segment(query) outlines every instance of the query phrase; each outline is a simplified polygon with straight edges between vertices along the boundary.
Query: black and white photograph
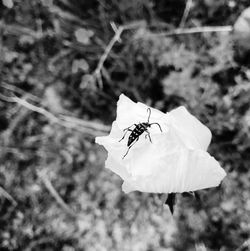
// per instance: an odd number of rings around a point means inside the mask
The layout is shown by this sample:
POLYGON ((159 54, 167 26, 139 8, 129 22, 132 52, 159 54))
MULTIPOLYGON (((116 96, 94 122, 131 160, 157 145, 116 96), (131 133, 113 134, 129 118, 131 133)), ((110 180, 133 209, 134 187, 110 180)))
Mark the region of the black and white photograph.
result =
POLYGON ((250 0, 0 0, 0 251, 250 251, 250 0))

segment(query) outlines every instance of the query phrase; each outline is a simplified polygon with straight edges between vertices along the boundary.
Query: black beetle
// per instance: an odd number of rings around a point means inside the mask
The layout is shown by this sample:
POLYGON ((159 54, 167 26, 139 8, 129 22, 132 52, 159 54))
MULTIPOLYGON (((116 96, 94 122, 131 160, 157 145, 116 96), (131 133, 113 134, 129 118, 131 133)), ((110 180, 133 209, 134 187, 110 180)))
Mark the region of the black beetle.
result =
POLYGON ((139 139, 140 135, 144 133, 145 132, 147 133, 145 137, 147 137, 148 136, 151 143, 153 143, 152 142, 148 128, 152 126, 154 124, 158 125, 162 133, 161 125, 160 127, 159 123, 153 122, 155 123, 149 123, 149 121, 151 114, 151 110, 149 107, 146 111, 150 113, 149 114, 147 122, 140 123, 138 124, 134 124, 123 130, 125 132, 123 136, 119 141, 119 142, 124 139, 127 133, 127 132, 131 132, 131 134, 129 136, 127 144, 128 148, 128 149, 123 158, 127 155, 130 149, 139 139), (134 126, 134 130, 130 128, 134 126))

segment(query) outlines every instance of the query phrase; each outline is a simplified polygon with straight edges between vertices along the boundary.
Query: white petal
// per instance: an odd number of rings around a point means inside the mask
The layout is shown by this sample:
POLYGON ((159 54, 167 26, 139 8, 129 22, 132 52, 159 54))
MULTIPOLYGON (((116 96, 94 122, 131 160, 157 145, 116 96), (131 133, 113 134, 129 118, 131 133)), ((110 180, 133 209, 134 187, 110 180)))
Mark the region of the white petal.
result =
POLYGON ((192 191, 218 186, 226 174, 217 161, 206 152, 201 150, 189 150, 184 148, 170 155, 164 157, 155 164, 155 171, 151 176, 143 177, 138 176, 131 179, 126 180, 126 187, 125 191, 129 192, 137 190, 142 192, 159 193, 166 193, 192 191))
POLYGON ((181 107, 175 109, 170 112, 169 114, 172 118, 173 119, 172 124, 178 132, 181 138, 188 148, 194 149, 198 149, 207 150, 207 148, 210 143, 212 135, 211 134, 210 130, 197 119, 192 115, 189 113, 185 107, 181 106, 181 107))
POLYGON ((125 181, 124 181, 122 185, 122 191, 126 193, 128 193, 136 190, 138 190, 134 188, 129 182, 125 181))
MULTIPOLYGON (((129 173, 131 173, 132 177, 143 177, 155 175, 157 171, 156 167, 161 159, 167 156, 172 156, 173 153, 178 153, 180 148, 184 146, 175 134, 175 132, 170 126, 168 132, 164 133, 166 132, 156 134, 152 133, 151 135, 152 143, 142 135, 139 140, 131 149, 127 158, 127 162, 126 163, 129 173)), ((168 160, 168 166, 170 161, 168 160)))
POLYGON ((127 169, 113 158, 113 157, 109 155, 105 163, 105 167, 109 169, 114 172, 114 173, 118 175, 124 180, 130 179, 131 178, 128 172, 127 173, 127 169))
POLYGON ((122 158, 126 152, 127 150, 126 141, 124 140, 120 142, 119 141, 122 137, 123 136, 123 132, 118 128, 116 121, 114 122, 113 122, 110 134, 107 136, 100 137, 96 137, 96 138, 95 142, 101 145, 103 145, 108 152, 108 155, 111 155, 117 162, 121 164, 124 163, 122 158))
MULTIPOLYGON (((160 124, 163 131, 167 129, 166 126, 166 114, 162 113, 162 112, 155 109, 147 106, 139 102, 137 103, 134 102, 127 97, 125 95, 121 94, 118 101, 117 106, 117 116, 116 120, 118 127, 122 130, 128 127, 138 123, 147 122, 149 114, 147 110, 149 107, 151 110, 150 121, 148 122, 153 123, 155 123, 156 122, 160 124)), ((154 126, 153 130, 157 130, 158 134, 160 132, 158 127, 154 126)))
POLYGON ((109 135, 105 136, 97 137, 95 138, 95 142, 99 144, 100 145, 106 146, 105 145, 110 143, 110 141, 117 140, 122 134, 121 130, 118 127, 116 122, 114 121, 112 124, 111 130, 109 135))

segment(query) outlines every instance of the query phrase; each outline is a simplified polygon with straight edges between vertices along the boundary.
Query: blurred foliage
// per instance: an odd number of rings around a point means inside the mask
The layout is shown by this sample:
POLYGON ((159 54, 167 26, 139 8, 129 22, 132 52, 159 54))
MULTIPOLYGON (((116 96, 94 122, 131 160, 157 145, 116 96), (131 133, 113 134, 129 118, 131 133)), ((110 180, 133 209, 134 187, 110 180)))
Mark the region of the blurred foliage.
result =
MULTIPOLYGON (((182 0, 154 1, 60 0, 1 0, 0 5, 0 44, 1 48, 0 79, 0 188, 0 250, 61 250, 65 251, 82 250, 193 250, 200 245, 208 250, 235 250, 250 237, 250 143, 249 139, 250 127, 250 66, 241 64, 235 60, 231 36, 223 33, 207 33, 162 37, 153 34, 178 28, 187 2, 182 0), (33 104, 43 107, 55 114, 69 115, 89 121, 96 121, 108 125, 114 120, 117 98, 123 92, 134 100, 144 102, 165 112, 179 105, 184 105, 212 130, 213 139, 209 152, 218 159, 229 174, 221 187, 200 191, 201 203, 187 198, 179 198, 174 219, 166 208, 162 209, 162 203, 158 196, 136 192, 128 195, 121 193, 121 180, 104 168, 105 153, 95 145, 93 136, 53 123, 43 116, 10 101, 7 97, 17 96, 31 100, 33 104), (103 52, 114 34, 110 21, 119 26, 141 21, 139 28, 122 32, 121 43, 117 42, 109 53, 102 70, 103 88, 99 89, 93 73, 103 52), (43 171, 60 196, 76 215, 71 215, 59 205, 39 175, 43 171)), ((185 27, 208 25, 232 25, 242 11, 249 4, 249 0, 193 0, 185 27)))

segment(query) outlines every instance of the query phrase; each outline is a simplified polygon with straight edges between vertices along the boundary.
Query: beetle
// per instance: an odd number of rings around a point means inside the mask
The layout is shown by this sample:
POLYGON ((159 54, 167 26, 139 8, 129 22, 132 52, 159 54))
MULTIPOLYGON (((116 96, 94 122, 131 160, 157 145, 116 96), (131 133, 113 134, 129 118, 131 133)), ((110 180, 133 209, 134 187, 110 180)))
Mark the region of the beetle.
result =
POLYGON ((152 140, 150 134, 150 133, 148 130, 151 126, 155 124, 158 125, 159 128, 162 133, 162 129, 158 122, 150 123, 149 124, 149 120, 151 115, 151 110, 149 107, 146 111, 150 113, 149 114, 147 121, 142 123, 134 124, 128 127, 123 130, 125 132, 123 136, 119 141, 119 142, 123 140, 128 132, 131 132, 128 139, 127 145, 128 149, 122 159, 126 158, 125 157, 128 153, 130 149, 139 139, 140 135, 141 135, 145 132, 147 133, 145 136, 145 138, 147 138, 147 135, 149 139, 152 144, 152 140), (130 128, 134 126, 134 130, 130 128))

